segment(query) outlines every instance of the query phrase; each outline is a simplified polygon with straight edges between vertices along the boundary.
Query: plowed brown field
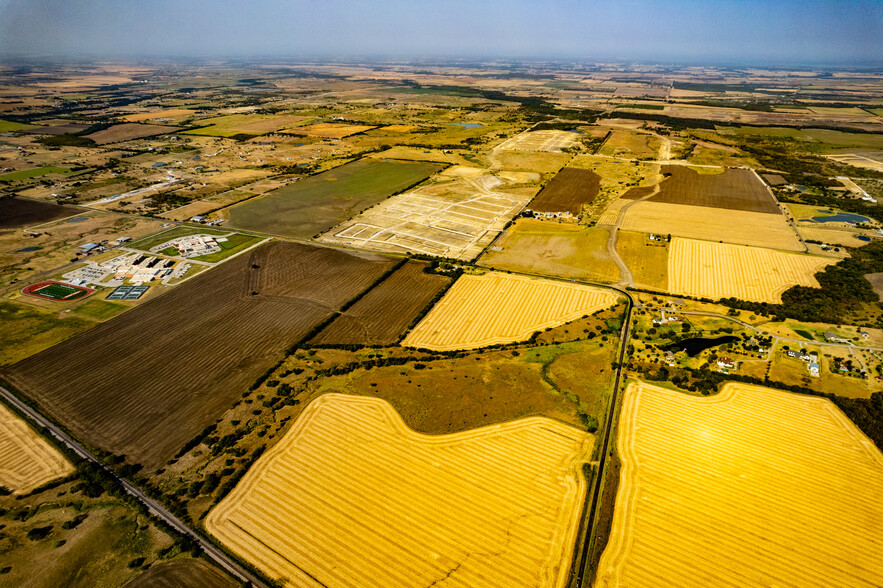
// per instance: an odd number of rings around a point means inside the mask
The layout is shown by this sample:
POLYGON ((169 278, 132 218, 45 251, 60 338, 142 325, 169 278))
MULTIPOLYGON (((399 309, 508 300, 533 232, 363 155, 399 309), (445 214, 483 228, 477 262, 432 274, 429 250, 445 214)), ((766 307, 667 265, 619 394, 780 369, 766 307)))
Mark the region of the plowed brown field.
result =
POLYGON ((598 196, 601 177, 590 170, 574 168, 563 168, 526 207, 530 210, 543 213, 559 213, 568 212, 574 217, 578 217, 582 210, 583 205, 590 203, 598 196))
POLYGON ((660 184, 660 192, 650 201, 677 204, 681 204, 775 214, 782 213, 766 186, 753 171, 745 169, 728 169, 720 174, 700 174, 689 167, 668 165, 662 167, 662 173, 671 175, 660 184))
POLYGON ((717 397, 699 398, 642 383, 631 383, 626 392, 621 415, 618 446, 623 466, 610 539, 600 562, 596 586, 693 586, 742 587, 748 586, 855 587, 879 586, 883 573, 879 522, 883 521, 883 455, 829 400, 730 382, 717 397))
POLYGON ((617 296, 613 291, 570 283, 491 272, 484 275, 463 275, 428 314, 401 343, 406 346, 439 350, 467 349, 527 339, 533 332, 564 323, 616 304, 617 296))
POLYGON ((253 466, 235 489, 206 518, 206 528, 224 544, 272 578, 284 581, 289 586, 382 586, 386 588, 440 585, 506 587, 563 586, 566 582, 586 486, 580 468, 592 449, 593 436, 551 419, 533 417, 445 436, 426 436, 410 430, 388 403, 376 398, 326 394, 309 405, 283 438, 253 466))
POLYGON ((5 406, 0 405, 0 485, 16 493, 26 493, 56 478, 73 473, 74 469, 65 457, 5 406))
POLYGON ((795 285, 819 287, 814 275, 836 259, 782 252, 768 249, 686 239, 674 238, 669 246, 668 269, 669 291, 676 294, 715 299, 733 297, 748 301, 780 303, 782 292, 795 285))
POLYGON ((151 467, 161 465, 192 437, 219 417, 258 376, 280 359, 282 351, 370 285, 394 264, 393 260, 370 254, 350 254, 325 248, 292 243, 272 242, 204 273, 174 289, 80 335, 6 369, 4 376, 50 415, 88 443, 151 467))

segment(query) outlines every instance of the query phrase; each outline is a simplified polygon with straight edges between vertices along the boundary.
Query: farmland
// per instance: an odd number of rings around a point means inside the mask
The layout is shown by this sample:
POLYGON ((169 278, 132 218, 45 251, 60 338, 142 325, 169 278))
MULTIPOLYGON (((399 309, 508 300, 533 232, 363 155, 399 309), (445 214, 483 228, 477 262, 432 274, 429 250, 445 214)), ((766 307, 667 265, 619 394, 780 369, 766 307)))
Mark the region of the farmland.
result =
POLYGON ((625 393, 617 445, 623 464, 610 540, 600 562, 596 586, 699 585, 732 586, 759 585, 842 586, 875 586, 883 573, 883 561, 879 557, 878 521, 883 519, 883 455, 830 401, 744 384, 728 383, 719 395, 708 400, 641 383, 631 383, 625 393))
POLYGON ((0 486, 19 494, 23 494, 52 480, 73 473, 74 468, 61 454, 8 408, 0 404, 0 486))
POLYGON ((333 323, 321 331, 311 342, 317 344, 340 344, 391 345, 397 341, 418 315, 432 300, 439 291, 449 283, 450 278, 440 275, 426 273, 427 263, 408 260, 404 265, 371 290, 361 299, 335 319, 333 323))
POLYGON ((505 150, 532 151, 559 152, 563 149, 571 146, 579 140, 580 135, 574 132, 555 130, 543 130, 539 131, 532 131, 519 134, 500 145, 500 148, 505 150))
POLYGON ((63 175, 71 173, 71 169, 55 166, 45 166, 40 168, 28 169, 0 174, 0 182, 11 182, 44 176, 52 174, 61 174, 63 175))
POLYGON ((675 236, 795 251, 805 250, 784 215, 762 213, 679 204, 656 202, 652 200, 636 203, 627 210, 621 226, 624 230, 675 236))
POLYGON ((120 117, 123 121, 134 123, 164 118, 181 117, 195 114, 193 110, 187 109, 164 109, 164 110, 145 112, 127 115, 120 117))
POLYGON ((776 303, 781 302, 781 293, 795 285, 819 287, 814 275, 833 262, 831 259, 721 243, 675 238, 670 243, 668 263, 669 292, 696 297, 718 298, 735 297, 743 300, 776 303))
POLYGON ((290 127, 310 118, 310 117, 292 115, 280 116, 270 116, 258 114, 236 114, 232 115, 209 118, 198 121, 200 128, 184 131, 183 134, 203 135, 217 137, 235 137, 239 135, 261 135, 290 127))
POLYGON ((200 558, 201 559, 178 559, 153 565, 147 570, 125 585, 125 588, 235 588, 240 585, 215 566, 200 558))
POLYGON ((499 269, 567 278, 577 278, 607 282, 616 282, 620 279, 619 270, 606 248, 610 234, 607 229, 599 227, 586 228, 572 224, 521 218, 502 235, 485 253, 479 260, 479 265, 499 269))
POLYGON ((570 321, 616 304, 617 296, 611 291, 569 283, 491 272, 484 275, 463 275, 429 313, 408 335, 403 342, 405 346, 438 350, 466 349, 526 339, 534 332, 570 321))
POLYGON ((593 436, 547 418, 530 418, 438 438, 413 433, 389 405, 378 399, 328 394, 310 404, 282 440, 257 462, 236 488, 206 517, 207 530, 271 577, 293 585, 320 586, 364 583, 381 586, 429 585, 442 579, 470 585, 531 586, 565 586, 585 489, 580 467, 592 448, 593 436), (323 500, 310 499, 320 493, 323 500))
POLYGON ((740 169, 727 169, 721 174, 701 174, 689 167, 669 165, 662 167, 662 174, 670 174, 660 185, 660 192, 650 199, 654 202, 689 205, 731 210, 776 214, 781 214, 781 211, 767 188, 752 170, 740 169))
POLYGON ((220 266, 89 331, 6 369, 4 376, 44 409, 89 443, 153 467, 168 460, 180 446, 220 415, 256 377, 278 360, 282 351, 354 296, 374 282, 393 262, 376 256, 348 254, 317 247, 287 243, 270 243, 220 266))
POLYGON ((155 125, 132 123, 121 123, 86 136, 97 144, 102 145, 127 141, 175 132, 181 130, 177 127, 171 126, 155 125))
POLYGON ((0 198, 0 230, 5 229, 33 226, 59 219, 72 216, 83 210, 75 207, 50 204, 45 202, 13 197, 14 198, 0 198))
POLYGON ((626 231, 619 231, 617 235, 617 250, 623 261, 632 273, 636 286, 664 292, 668 290, 669 277, 668 246, 667 242, 651 241, 648 234, 637 233, 626 231))
POLYGON ((559 172, 528 205, 527 208, 534 212, 545 213, 567 213, 574 217, 578 217, 582 211, 583 205, 590 203, 597 197, 600 186, 600 176, 589 170, 565 167, 559 172))
POLYGON ((380 160, 360 160, 302 180, 228 209, 230 225, 240 228, 295 238, 308 238, 322 232, 396 193, 422 181, 442 167, 436 164, 380 160))
POLYGON ((340 124, 330 123, 317 123, 288 130, 285 132, 300 134, 308 136, 339 139, 370 130, 376 127, 361 125, 340 124))

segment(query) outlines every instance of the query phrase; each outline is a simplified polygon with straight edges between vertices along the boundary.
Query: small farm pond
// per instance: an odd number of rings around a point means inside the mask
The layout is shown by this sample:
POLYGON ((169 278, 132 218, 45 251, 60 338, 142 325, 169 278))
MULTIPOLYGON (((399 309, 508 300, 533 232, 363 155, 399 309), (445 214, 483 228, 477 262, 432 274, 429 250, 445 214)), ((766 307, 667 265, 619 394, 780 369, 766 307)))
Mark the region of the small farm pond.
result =
POLYGON ((666 351, 673 351, 682 350, 686 352, 688 356, 692 357, 704 350, 720 345, 737 341, 739 337, 731 335, 714 338, 690 338, 662 347, 666 351))
POLYGON ((41 247, 39 246, 30 246, 18 250, 15 252, 31 252, 36 251, 41 249, 41 247))
POLYGON ((866 223, 871 222, 869 218, 861 215, 840 212, 831 216, 823 216, 811 217, 813 221, 821 223, 836 222, 843 222, 866 223))
POLYGON ((454 122, 450 123, 439 123, 443 125, 454 126, 459 126, 466 129, 469 129, 481 127, 482 125, 478 123, 466 122, 454 122))

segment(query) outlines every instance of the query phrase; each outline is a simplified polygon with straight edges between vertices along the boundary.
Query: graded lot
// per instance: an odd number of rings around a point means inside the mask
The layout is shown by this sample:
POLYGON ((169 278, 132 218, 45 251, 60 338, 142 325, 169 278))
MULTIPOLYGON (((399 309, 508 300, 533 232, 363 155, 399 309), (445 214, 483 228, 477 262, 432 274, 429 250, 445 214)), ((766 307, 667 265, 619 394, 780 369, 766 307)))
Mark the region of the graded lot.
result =
POLYGON ((723 586, 876 586, 883 575, 883 561, 879 556, 879 521, 883 519, 883 455, 829 400, 739 383, 728 383, 717 396, 705 399, 638 382, 627 387, 622 408, 617 445, 623 464, 610 540, 600 562, 596 586, 706 585, 723 586))
POLYGON ((60 453, 7 407, 0 404, 0 486, 19 494, 23 494, 52 480, 73 473, 74 468, 60 453))
POLYGON ((750 247, 675 237, 669 246, 668 269, 669 291, 674 294, 715 299, 733 297, 743 300, 760 302, 781 303, 781 293, 795 285, 819 287, 815 275, 836 260, 803 254, 796 254, 755 247, 750 247))
POLYGON ((579 468, 592 449, 593 436, 550 419, 536 417, 439 437, 421 435, 408 428, 390 405, 379 399, 330 394, 312 402, 280 441, 250 469, 241 482, 206 518, 206 529, 222 542, 270 576, 295 587, 364 584, 387 586, 431 585, 441 580, 469 585, 504 586, 565 586, 585 491, 585 481, 579 468))
POLYGON ((8 368, 3 375, 25 395, 87 443, 126 456, 134 462, 155 467, 165 462, 190 438, 217 419, 255 378, 280 359, 281 352, 391 268, 393 261, 376 256, 348 254, 314 246, 273 242, 221 265, 85 333, 8 368))
POLYGON ((482 275, 463 275, 402 342, 404 346, 440 350, 467 349, 528 339, 532 333, 570 321, 616 304, 617 296, 613 291, 563 282, 492 272, 482 275))

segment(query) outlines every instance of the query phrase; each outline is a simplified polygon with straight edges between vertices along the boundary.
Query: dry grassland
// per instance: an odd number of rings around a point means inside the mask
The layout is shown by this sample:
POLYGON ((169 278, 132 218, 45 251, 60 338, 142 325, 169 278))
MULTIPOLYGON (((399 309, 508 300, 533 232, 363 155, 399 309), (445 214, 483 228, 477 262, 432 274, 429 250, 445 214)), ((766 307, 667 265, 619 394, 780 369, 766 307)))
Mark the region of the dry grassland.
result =
POLYGON ((172 126, 155 125, 132 123, 123 123, 95 132, 85 137, 91 139, 99 145, 121 142, 176 132, 181 128, 172 126))
POLYGON ((451 288, 442 299, 402 342, 405 346, 438 350, 466 349, 527 339, 533 332, 564 323, 616 304, 617 297, 614 292, 568 282, 563 282, 492 272, 484 275, 463 275, 451 288))
POLYGON ((780 303, 782 292, 794 285, 820 287, 814 275, 837 260, 759 248, 679 238, 673 238, 669 248, 668 271, 670 293, 715 299, 733 297, 748 301, 780 303))
POLYGON ((618 231, 617 236, 617 250, 621 258, 632 273, 636 286, 649 288, 658 291, 668 291, 668 243, 651 241, 648 234, 618 231))
POLYGON ((511 138, 499 145, 498 149, 509 150, 559 152, 564 148, 568 148, 578 141, 580 137, 579 133, 557 130, 540 130, 521 133, 511 138))
POLYGON ((164 118, 168 118, 195 114, 195 111, 187 109, 167 109, 158 111, 133 114, 120 117, 123 120, 127 122, 139 122, 164 118))
POLYGON ((883 573, 879 533, 883 512, 883 455, 830 401, 756 386, 728 383, 717 397, 699 398, 642 383, 632 383, 627 389, 621 413, 618 447, 623 466, 610 539, 600 562, 596 586, 739 586, 878 586, 883 573))
POLYGON ((804 239, 815 240, 831 245, 843 245, 853 247, 859 247, 867 244, 867 242, 857 238, 859 234, 846 230, 839 230, 816 228, 816 226, 807 224, 798 224, 798 231, 804 239))
POLYGON ((319 123, 287 130, 282 132, 301 134, 308 136, 338 139, 346 137, 376 128, 375 126, 356 125, 329 123, 319 123))
POLYGON ((286 586, 376 586, 393 587, 442 585, 518 587, 565 586, 586 486, 579 468, 591 450, 594 436, 548 418, 533 417, 444 436, 421 435, 408 428, 391 405, 377 398, 327 394, 310 404, 282 440, 257 462, 233 491, 206 518, 206 528, 233 551, 286 586))
POLYGON ((622 208, 631 201, 624 198, 619 198, 611 202, 599 217, 596 224, 600 225, 615 226, 622 208))
POLYGON ((837 162, 871 170, 883 172, 883 163, 880 152, 875 152, 875 157, 871 157, 866 154, 849 154, 829 155, 825 156, 837 162))
POLYGON ((26 493, 56 478, 73 473, 74 468, 61 454, 8 408, 0 404, 0 485, 18 494, 26 493))
POLYGON ((645 133, 617 129, 612 131, 611 135, 604 143, 599 152, 600 154, 618 157, 641 158, 656 158, 659 154, 659 149, 661 142, 657 136, 645 133))
POLYGON ((629 208, 620 227, 625 230, 648 233, 667 234, 683 237, 795 251, 804 250, 795 232, 784 216, 780 215, 679 204, 674 204, 650 201, 643 201, 635 204, 629 208))

